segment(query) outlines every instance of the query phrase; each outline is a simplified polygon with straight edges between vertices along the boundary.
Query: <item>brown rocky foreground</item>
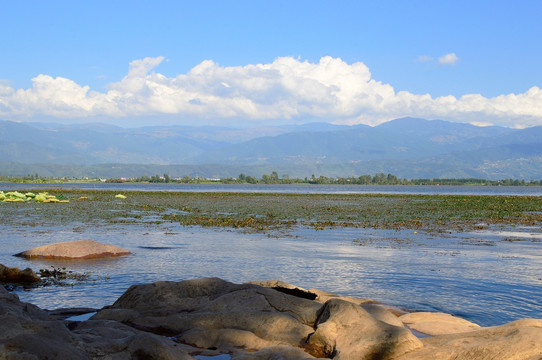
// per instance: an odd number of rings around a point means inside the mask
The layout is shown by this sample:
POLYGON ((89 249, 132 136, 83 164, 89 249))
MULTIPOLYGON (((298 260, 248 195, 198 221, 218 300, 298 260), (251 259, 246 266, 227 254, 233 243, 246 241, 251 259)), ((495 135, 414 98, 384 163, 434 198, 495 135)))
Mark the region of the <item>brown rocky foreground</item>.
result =
POLYGON ((21 252, 14 255, 19 257, 32 258, 59 259, 89 259, 121 256, 130 254, 131 253, 127 250, 114 245, 105 244, 92 240, 77 240, 75 241, 61 242, 37 247, 32 249, 21 252))
POLYGON ((481 359, 532 360, 542 358, 542 320, 526 319, 495 327, 485 328, 445 314, 417 313, 398 317, 380 305, 365 299, 344 298, 318 290, 306 290, 277 281, 234 284, 214 277, 176 282, 159 282, 131 287, 114 304, 99 311, 87 321, 75 322, 59 319, 48 312, 30 304, 20 302, 17 296, 0 287, 0 359, 193 359, 225 354, 232 359, 311 359, 316 357, 339 359, 367 360, 402 359, 481 359), (423 338, 415 337, 404 325, 440 335, 423 338))

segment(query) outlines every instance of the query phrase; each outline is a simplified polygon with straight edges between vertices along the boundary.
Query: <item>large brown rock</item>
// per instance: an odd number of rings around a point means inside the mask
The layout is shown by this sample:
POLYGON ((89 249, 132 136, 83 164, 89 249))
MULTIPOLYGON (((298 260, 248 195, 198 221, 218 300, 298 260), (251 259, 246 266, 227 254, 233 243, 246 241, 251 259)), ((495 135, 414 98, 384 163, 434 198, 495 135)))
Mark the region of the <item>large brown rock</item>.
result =
POLYGON ((309 359, 323 357, 336 359, 423 360, 429 359, 444 360, 538 360, 542 358, 542 320, 527 319, 500 326, 418 339, 396 319, 380 305, 365 303, 361 305, 333 297, 324 304, 306 298, 305 290, 288 293, 290 286, 285 283, 276 283, 269 288, 253 284, 234 284, 215 278, 175 282, 161 282, 131 287, 113 306, 101 310, 89 320, 84 322, 62 321, 64 311, 56 312, 56 318, 33 305, 21 302, 15 294, 8 292, 0 285, 0 359, 169 359, 194 360, 196 355, 214 356, 221 354, 230 354, 232 360, 282 359, 287 360, 309 359))
POLYGON ((32 269, 28 268, 21 270, 16 267, 7 267, 0 263, 0 283, 33 283, 40 282, 41 279, 32 269))
POLYGON ((404 327, 403 322, 393 313, 380 304, 372 303, 365 303, 360 306, 371 315, 375 319, 391 325, 400 327, 404 327))
POLYGON ((329 300, 325 305, 309 298, 315 298, 314 293, 280 281, 240 284, 234 284, 214 278, 174 282, 159 282, 151 284, 133 286, 116 301, 114 305, 97 313, 91 319, 119 321, 137 328, 172 337, 184 344, 202 349, 215 349, 217 353, 229 353, 236 359, 260 359, 271 358, 294 359, 318 357, 324 356, 339 359, 371 359, 375 356, 385 356, 381 359, 391 358, 422 346, 420 341, 408 331, 396 317, 379 305, 365 304, 366 309, 355 303, 337 299, 329 300))
POLYGON ((126 325, 113 321, 90 321, 83 322, 76 326, 73 332, 80 342, 80 348, 93 359, 130 359, 185 360, 194 359, 188 352, 198 352, 198 349, 180 344, 166 337, 138 330, 126 325))
POLYGON ((46 312, 31 304, 20 302, 15 294, 8 292, 0 285, 0 358, 7 359, 89 359, 86 354, 78 348, 79 341, 62 322, 51 319, 46 312))
POLYGON ((159 282, 151 284, 133 286, 122 295, 112 307, 98 312, 92 319, 107 319, 120 321, 140 329, 175 337, 181 342, 202 348, 216 348, 225 352, 232 352, 236 347, 254 351, 271 346, 280 345, 298 347, 314 331, 313 327, 321 304, 271 289, 252 284, 235 284, 214 278, 208 278, 176 282, 159 282))
POLYGON ((0 359, 64 359, 68 360, 91 359, 176 359, 185 360, 194 359, 188 352, 199 352, 199 350, 175 342, 170 339, 141 331, 117 322, 89 321, 81 323, 72 331, 67 327, 67 323, 50 317, 48 313, 30 304, 21 302, 15 294, 8 292, 0 285, 0 359))
POLYGON ((30 258, 65 259, 86 259, 121 256, 131 254, 128 250, 113 245, 103 244, 93 240, 76 240, 78 241, 61 242, 37 247, 14 255, 16 256, 30 258))
POLYGON ((402 327, 391 325, 373 318, 367 311, 353 303, 338 299, 332 299, 327 301, 323 308, 316 324, 316 330, 307 341, 307 348, 314 355, 337 359, 347 360, 392 359, 422 347, 422 343, 409 331, 402 327))
POLYGON ((331 299, 338 299, 354 303, 359 305, 364 309, 372 316, 376 319, 382 321, 391 325, 403 327, 404 325, 402 321, 393 313, 380 304, 368 299, 343 296, 313 288, 308 290, 279 280, 270 280, 266 281, 253 281, 248 283, 271 288, 284 293, 317 301, 323 304, 331 299))

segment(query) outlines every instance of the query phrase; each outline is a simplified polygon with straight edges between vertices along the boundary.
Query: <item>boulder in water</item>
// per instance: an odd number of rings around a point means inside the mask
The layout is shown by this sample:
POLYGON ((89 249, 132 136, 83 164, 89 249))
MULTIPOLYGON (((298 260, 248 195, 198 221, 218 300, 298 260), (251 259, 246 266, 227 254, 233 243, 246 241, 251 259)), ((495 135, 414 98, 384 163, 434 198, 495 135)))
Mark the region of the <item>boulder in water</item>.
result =
POLYGON ((59 259, 91 259, 109 257, 113 257, 131 254, 128 250, 112 245, 105 244, 92 240, 79 240, 75 241, 61 242, 37 247, 29 250, 24 251, 14 255, 19 257, 32 258, 59 259))

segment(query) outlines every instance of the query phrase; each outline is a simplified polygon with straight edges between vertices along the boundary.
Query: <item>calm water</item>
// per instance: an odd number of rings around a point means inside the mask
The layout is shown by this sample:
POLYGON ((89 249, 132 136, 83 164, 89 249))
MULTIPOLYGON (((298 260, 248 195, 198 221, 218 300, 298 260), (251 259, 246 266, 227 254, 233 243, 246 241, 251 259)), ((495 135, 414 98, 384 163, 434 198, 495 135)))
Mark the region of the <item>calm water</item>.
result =
POLYGON ((363 229, 332 229, 320 231, 302 228, 268 234, 252 234, 234 231, 182 227, 176 224, 146 225, 114 225, 98 227, 80 224, 51 228, 34 228, 2 223, 0 227, 0 263, 21 268, 30 267, 36 270, 52 266, 64 266, 79 273, 90 273, 93 281, 63 287, 55 286, 16 291, 21 299, 49 309, 63 307, 100 307, 111 304, 131 285, 162 280, 176 281, 190 278, 214 276, 238 283, 253 280, 279 279, 307 288, 313 287, 345 295, 369 298, 413 310, 442 311, 462 316, 481 325, 495 325, 526 317, 542 318, 542 230, 538 228, 514 228, 507 232, 486 229, 475 233, 449 234, 427 234, 422 232, 363 229), (11 256, 17 252, 48 243, 76 239, 91 239, 120 246, 132 251, 133 255, 115 259, 73 262, 31 261, 11 256))
POLYGON ((120 184, 108 183, 89 183, 45 184, 24 184, 0 183, 0 190, 7 191, 21 189, 47 189, 60 188, 67 189, 129 191, 171 191, 194 192, 227 192, 295 193, 307 194, 316 193, 346 194, 367 193, 394 194, 432 194, 451 195, 455 194, 472 195, 519 195, 542 196, 542 187, 538 186, 395 186, 361 185, 309 185, 305 184, 285 185, 239 185, 233 184, 229 185, 217 184, 138 184, 124 183, 120 184))

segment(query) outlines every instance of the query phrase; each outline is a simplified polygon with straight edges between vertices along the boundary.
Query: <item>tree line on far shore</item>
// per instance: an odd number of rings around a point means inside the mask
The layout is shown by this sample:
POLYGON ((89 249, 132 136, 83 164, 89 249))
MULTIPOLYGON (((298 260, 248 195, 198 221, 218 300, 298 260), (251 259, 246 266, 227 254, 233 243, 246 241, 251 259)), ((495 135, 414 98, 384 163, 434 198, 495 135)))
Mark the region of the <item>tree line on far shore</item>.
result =
POLYGON ((185 184, 204 183, 212 182, 226 184, 312 184, 335 185, 456 185, 505 186, 542 186, 542 180, 532 180, 528 181, 515 179, 493 180, 470 178, 448 179, 432 178, 434 179, 411 179, 399 178, 392 174, 378 173, 374 175, 364 175, 357 177, 352 176, 348 177, 329 177, 312 175, 311 177, 299 178, 291 178, 287 174, 280 176, 274 171, 270 174, 264 174, 259 178, 241 173, 237 178, 227 178, 213 179, 185 176, 181 178, 173 178, 168 175, 141 176, 137 178, 129 180, 115 181, 119 179, 111 179, 112 182, 122 182, 126 181, 137 182, 162 183, 181 183, 185 184))
POLYGON ((173 178, 167 174, 150 176, 145 175, 134 178, 91 179, 87 178, 62 178, 42 177, 37 174, 30 174, 26 176, 0 176, 0 182, 25 183, 42 183, 55 182, 78 181, 82 182, 101 181, 112 183, 122 183, 126 182, 137 183, 178 183, 185 184, 208 183, 235 184, 311 184, 334 185, 467 185, 490 186, 542 186, 542 180, 527 180, 512 179, 492 180, 472 178, 455 178, 445 179, 441 178, 411 179, 399 178, 392 174, 378 173, 374 175, 367 175, 344 177, 337 177, 315 176, 300 178, 294 178, 287 175, 280 176, 274 171, 270 174, 263 174, 260 178, 242 173, 235 178, 217 178, 213 179, 207 178, 186 176, 173 178))

